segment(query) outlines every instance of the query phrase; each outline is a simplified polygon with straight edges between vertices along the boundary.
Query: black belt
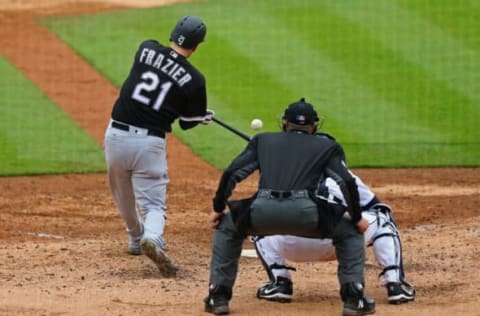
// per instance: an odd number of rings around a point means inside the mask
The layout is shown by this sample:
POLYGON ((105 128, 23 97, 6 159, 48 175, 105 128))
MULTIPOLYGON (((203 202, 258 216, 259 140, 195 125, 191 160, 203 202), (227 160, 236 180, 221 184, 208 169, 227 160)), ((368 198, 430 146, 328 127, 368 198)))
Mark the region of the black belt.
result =
POLYGON ((281 199, 296 198, 309 197, 308 192, 305 190, 280 191, 274 190, 264 189, 260 189, 259 192, 258 196, 266 197, 268 198, 281 199))
MULTIPOLYGON (((115 128, 126 131, 130 131, 131 126, 126 124, 121 123, 116 121, 112 121, 111 125, 114 129, 115 128)), ((146 135, 159 137, 161 138, 165 138, 165 132, 157 130, 148 130, 146 135)), ((133 129, 136 127, 132 126, 133 129)))

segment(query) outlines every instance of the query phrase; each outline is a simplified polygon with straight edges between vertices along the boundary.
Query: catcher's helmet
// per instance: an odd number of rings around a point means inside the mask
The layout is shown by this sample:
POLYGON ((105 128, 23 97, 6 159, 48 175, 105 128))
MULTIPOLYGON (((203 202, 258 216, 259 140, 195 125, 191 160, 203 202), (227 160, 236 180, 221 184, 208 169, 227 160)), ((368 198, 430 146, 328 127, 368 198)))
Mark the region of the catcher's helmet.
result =
POLYGON ((172 31, 170 37, 170 41, 175 42, 179 46, 184 48, 189 49, 196 47, 199 43, 203 42, 206 34, 206 26, 203 21, 199 18, 194 16, 185 16, 180 19, 172 31))
POLYGON ((295 102, 289 105, 285 111, 282 118, 283 120, 294 124, 303 126, 315 124, 319 121, 319 117, 317 113, 311 104, 306 102, 305 98, 301 98, 298 102, 295 102))

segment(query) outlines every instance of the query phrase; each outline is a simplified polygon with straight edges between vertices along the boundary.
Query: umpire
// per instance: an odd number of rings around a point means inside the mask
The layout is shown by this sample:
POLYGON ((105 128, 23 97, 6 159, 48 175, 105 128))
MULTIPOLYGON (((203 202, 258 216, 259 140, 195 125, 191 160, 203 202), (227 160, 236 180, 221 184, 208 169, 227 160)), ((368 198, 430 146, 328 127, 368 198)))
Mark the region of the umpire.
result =
POLYGON ((363 233, 369 225, 361 216, 357 187, 343 160, 344 152, 340 145, 332 139, 314 136, 320 120, 313 106, 303 99, 289 105, 285 111, 283 117, 283 132, 260 133, 253 137, 241 154, 234 159, 222 175, 213 202, 214 211, 210 218, 214 230, 208 295, 204 300, 206 312, 218 314, 229 314, 229 302, 236 277, 244 238, 248 235, 257 235, 288 234, 316 238, 333 238, 338 264, 338 277, 341 287, 340 292, 343 303, 343 315, 358 315, 373 314, 375 310, 375 302, 363 295, 365 254, 363 233), (348 202, 348 208, 327 197, 317 198, 314 193, 319 181, 327 176, 334 178, 339 184, 348 202), (257 193, 252 198, 238 201, 228 201, 237 183, 245 179, 257 169, 260 175, 257 193), (227 204, 230 211, 224 211, 227 204))

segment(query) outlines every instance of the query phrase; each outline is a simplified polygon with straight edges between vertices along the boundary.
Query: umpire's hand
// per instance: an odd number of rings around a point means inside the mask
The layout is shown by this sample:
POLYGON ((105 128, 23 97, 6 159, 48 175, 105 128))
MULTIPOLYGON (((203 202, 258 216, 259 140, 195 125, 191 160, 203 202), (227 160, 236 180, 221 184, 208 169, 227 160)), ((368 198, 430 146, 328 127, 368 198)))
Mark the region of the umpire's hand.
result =
POLYGON ((210 216, 210 220, 212 229, 216 229, 218 227, 221 217, 225 214, 222 212, 217 212, 213 211, 210 216))
POLYGON ((366 219, 362 217, 356 224, 357 229, 360 233, 364 233, 367 229, 369 225, 369 223, 366 219))

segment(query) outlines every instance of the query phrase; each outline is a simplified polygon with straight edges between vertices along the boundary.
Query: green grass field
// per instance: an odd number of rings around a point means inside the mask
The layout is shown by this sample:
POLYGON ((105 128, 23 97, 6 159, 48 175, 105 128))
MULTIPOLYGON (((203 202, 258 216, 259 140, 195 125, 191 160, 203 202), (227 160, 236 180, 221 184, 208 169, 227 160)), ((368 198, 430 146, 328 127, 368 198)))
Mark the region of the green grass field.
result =
POLYGON ((21 74, 0 55, 0 114, 1 118, 0 131, 0 175, 30 175, 37 174, 99 172, 105 169, 102 150, 94 140, 44 95, 27 79, 21 74))
MULTIPOLYGON (((250 134, 249 122, 254 118, 263 119, 265 131, 278 130, 278 118, 289 103, 305 96, 325 119, 323 130, 333 134, 344 147, 350 167, 369 167, 478 166, 480 161, 480 130, 475 127, 480 115, 480 90, 478 86, 480 65, 480 2, 464 0, 446 0, 431 2, 410 0, 382 1, 353 0, 293 1, 263 0, 212 0, 202 2, 147 9, 125 10, 86 16, 42 19, 42 23, 50 29, 119 87, 127 75, 136 49, 142 40, 152 38, 168 45, 169 32, 181 15, 198 15, 204 19, 208 28, 206 41, 190 61, 206 74, 209 104, 219 118, 250 134)), ((184 132, 174 126, 174 132, 198 154, 214 166, 222 169, 245 145, 244 141, 216 124, 184 132)))

